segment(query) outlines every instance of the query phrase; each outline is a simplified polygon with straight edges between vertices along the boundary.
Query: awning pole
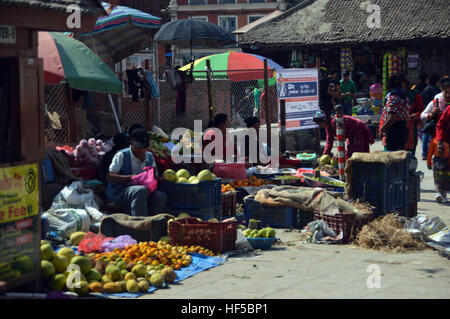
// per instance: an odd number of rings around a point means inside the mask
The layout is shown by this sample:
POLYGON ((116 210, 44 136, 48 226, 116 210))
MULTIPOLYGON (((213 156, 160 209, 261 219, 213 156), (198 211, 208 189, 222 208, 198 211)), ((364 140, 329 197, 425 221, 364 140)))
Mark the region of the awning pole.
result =
POLYGON ((111 95, 112 94, 108 94, 108 96, 111 106, 114 116, 119 132, 120 133, 122 133, 122 129, 120 125, 120 124, 115 108, 111 95))

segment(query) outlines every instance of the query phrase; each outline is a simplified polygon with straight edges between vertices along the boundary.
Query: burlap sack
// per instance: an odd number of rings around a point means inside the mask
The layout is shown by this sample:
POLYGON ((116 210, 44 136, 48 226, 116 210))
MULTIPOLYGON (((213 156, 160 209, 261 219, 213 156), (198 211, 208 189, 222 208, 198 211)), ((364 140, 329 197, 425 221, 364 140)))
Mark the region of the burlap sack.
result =
POLYGON ((353 195, 352 190, 353 164, 353 163, 357 162, 372 163, 381 163, 389 167, 392 163, 401 162, 405 161, 409 155, 409 151, 399 151, 391 152, 379 151, 375 151, 370 153, 353 153, 351 158, 346 161, 345 171, 346 179, 346 183, 345 190, 350 199, 353 195))
POLYGON ((101 219, 100 226, 100 232, 101 234, 105 224, 105 220, 112 219, 114 220, 114 222, 124 227, 134 230, 148 230, 152 228, 152 223, 154 220, 158 220, 165 217, 168 219, 175 218, 175 217, 169 214, 160 214, 152 216, 145 217, 133 216, 125 214, 114 214, 105 216, 101 219))

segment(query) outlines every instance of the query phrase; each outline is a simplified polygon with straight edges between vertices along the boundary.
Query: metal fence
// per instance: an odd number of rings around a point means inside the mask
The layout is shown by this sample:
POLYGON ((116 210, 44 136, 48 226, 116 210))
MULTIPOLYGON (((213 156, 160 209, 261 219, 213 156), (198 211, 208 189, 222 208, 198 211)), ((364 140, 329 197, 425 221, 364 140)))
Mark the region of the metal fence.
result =
MULTIPOLYGON (((126 131, 133 124, 137 123, 149 128, 154 124, 158 126, 169 135, 176 127, 194 128, 194 120, 201 120, 203 129, 207 128, 209 117, 208 82, 206 78, 206 72, 193 72, 194 81, 187 84, 186 95, 186 108, 185 113, 177 116, 176 107, 176 92, 166 80, 163 72, 154 75, 159 89, 160 98, 150 100, 140 97, 138 102, 133 102, 130 96, 113 97, 122 129, 126 131)), ((219 71, 212 72, 211 77, 212 101, 214 114, 223 113, 228 114, 230 121, 230 126, 234 128, 245 126, 244 119, 251 116, 259 116, 262 126, 266 124, 265 116, 266 104, 264 94, 268 94, 269 104, 269 120, 273 127, 278 124, 278 104, 277 93, 272 71, 269 71, 269 85, 267 90, 264 89, 264 70, 219 71)), ((106 136, 114 136, 118 131, 109 101, 105 94, 93 94, 94 107, 89 109, 83 109, 81 101, 74 103, 74 125, 76 133, 76 141, 85 138, 94 137, 99 130, 106 136)), ((57 114, 61 125, 56 127, 47 115, 45 132, 48 143, 60 144, 69 143, 69 112, 66 82, 62 82, 58 85, 45 87, 45 93, 47 109, 50 114, 57 114)), ((287 131, 286 143, 287 149, 293 151, 317 150, 315 130, 287 131)))

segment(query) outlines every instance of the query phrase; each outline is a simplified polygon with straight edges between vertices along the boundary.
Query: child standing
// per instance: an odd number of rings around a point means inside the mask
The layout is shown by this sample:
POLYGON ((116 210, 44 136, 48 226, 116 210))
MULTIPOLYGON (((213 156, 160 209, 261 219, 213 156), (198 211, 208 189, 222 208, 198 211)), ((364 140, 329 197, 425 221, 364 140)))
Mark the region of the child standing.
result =
POLYGON ((446 143, 444 143, 445 147, 444 158, 438 155, 438 149, 437 142, 436 138, 433 138, 430 143, 429 148, 427 160, 428 169, 433 169, 434 181, 437 193, 435 199, 439 203, 446 203, 447 201, 446 195, 450 185, 448 181, 449 167, 449 145, 446 143))

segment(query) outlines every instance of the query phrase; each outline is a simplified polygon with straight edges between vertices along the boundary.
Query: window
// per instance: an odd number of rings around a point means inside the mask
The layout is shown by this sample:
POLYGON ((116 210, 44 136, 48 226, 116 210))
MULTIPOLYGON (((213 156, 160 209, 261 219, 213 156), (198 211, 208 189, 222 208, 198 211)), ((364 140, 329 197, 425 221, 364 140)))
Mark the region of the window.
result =
MULTIPOLYGON (((231 33, 237 29, 237 17, 235 16, 219 16, 218 23, 219 21, 219 27, 230 33, 231 33)), ((237 42, 237 35, 232 34, 232 35, 235 39, 237 42)), ((237 45, 238 44, 233 44, 229 46, 232 47, 236 47, 237 45)))
POLYGON ((248 16, 248 24, 249 24, 263 17, 263 15, 251 15, 253 16, 248 16))
POLYGON ((266 3, 266 0, 248 0, 248 3, 266 3))
POLYGON ((189 4, 192 5, 206 5, 206 0, 189 0, 189 4))
POLYGON ((208 22, 208 17, 206 16, 194 16, 190 18, 200 20, 207 22, 208 22))
POLYGON ((234 0, 219 0, 219 4, 234 4, 237 2, 234 0))

